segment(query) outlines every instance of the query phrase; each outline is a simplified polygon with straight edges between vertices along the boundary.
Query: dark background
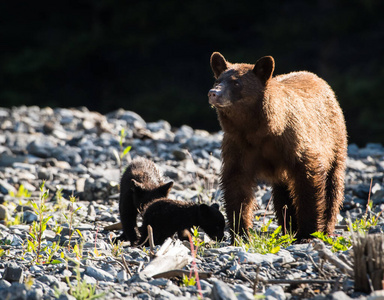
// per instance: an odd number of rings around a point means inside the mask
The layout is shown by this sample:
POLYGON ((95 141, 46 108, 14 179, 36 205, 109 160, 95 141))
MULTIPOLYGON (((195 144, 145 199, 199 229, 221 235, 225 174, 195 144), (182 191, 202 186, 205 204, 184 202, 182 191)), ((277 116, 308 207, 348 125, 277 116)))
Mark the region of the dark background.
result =
POLYGON ((213 51, 220 51, 229 61, 255 63, 261 56, 272 55, 276 62, 275 75, 300 70, 310 70, 323 78, 333 87, 345 113, 350 141, 363 145, 368 142, 382 142, 384 137, 384 0, 327 0, 309 1, 305 0, 255 1, 187 1, 173 0, 151 1, 88 0, 76 1, 0 1, 0 106, 35 105, 57 107, 69 107, 86 106, 91 110, 107 113, 120 107, 137 112, 147 121, 167 120, 174 126, 188 124, 196 128, 218 131, 219 127, 215 111, 208 106, 207 92, 214 82, 208 59, 213 51))

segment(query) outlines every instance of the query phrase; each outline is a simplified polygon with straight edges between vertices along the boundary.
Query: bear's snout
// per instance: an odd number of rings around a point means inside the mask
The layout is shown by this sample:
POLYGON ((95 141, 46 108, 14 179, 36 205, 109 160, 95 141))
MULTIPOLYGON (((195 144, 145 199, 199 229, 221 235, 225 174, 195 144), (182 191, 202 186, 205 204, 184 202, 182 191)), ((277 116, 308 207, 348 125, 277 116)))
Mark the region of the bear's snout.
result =
POLYGON ((209 103, 213 105, 217 105, 219 101, 218 100, 221 94, 221 90, 217 89, 213 88, 215 89, 210 89, 208 93, 209 101, 209 103))

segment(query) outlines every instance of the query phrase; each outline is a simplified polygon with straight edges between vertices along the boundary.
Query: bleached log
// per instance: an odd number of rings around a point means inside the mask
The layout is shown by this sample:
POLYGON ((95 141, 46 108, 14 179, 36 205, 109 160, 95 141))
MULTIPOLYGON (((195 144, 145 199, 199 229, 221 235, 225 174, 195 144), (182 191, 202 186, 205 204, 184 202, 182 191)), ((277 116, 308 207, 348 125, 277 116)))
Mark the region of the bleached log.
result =
POLYGON ((163 244, 160 248, 156 254, 156 257, 139 273, 151 277, 152 277, 158 274, 162 273, 176 269, 181 269, 192 261, 192 257, 189 250, 184 246, 180 240, 172 241, 169 237, 163 244))

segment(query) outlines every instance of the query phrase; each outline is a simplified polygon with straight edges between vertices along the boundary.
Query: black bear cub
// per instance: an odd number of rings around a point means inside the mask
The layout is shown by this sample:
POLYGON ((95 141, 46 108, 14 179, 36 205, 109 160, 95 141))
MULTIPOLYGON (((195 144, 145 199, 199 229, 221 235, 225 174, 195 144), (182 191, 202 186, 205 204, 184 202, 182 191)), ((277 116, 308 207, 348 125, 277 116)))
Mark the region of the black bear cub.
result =
POLYGON ((138 212, 141 212, 146 204, 156 199, 167 197, 169 192, 173 185, 173 181, 165 183, 160 171, 154 163, 148 159, 139 157, 134 159, 130 165, 127 168, 122 177, 120 187, 120 198, 119 207, 120 217, 123 229, 123 234, 117 239, 122 240, 129 240, 132 246, 138 239, 136 230, 137 226, 136 221, 138 212))
POLYGON ((151 225, 155 244, 162 244, 166 238, 170 237, 177 232, 180 236, 183 230, 192 228, 194 226, 198 226, 206 232, 211 239, 221 240, 224 236, 224 232, 225 222, 223 214, 219 211, 217 203, 210 206, 203 204, 196 204, 189 202, 177 200, 164 199, 153 200, 149 205, 145 207, 143 215, 143 223, 140 229, 141 238, 139 244, 143 244, 147 237, 147 225, 151 225))

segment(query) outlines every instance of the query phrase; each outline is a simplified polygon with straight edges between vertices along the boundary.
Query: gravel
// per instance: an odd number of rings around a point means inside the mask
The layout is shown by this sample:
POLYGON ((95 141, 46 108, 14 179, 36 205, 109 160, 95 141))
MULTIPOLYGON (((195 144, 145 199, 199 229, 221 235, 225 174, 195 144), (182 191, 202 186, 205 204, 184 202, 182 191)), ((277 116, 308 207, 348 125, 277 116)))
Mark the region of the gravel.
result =
MULTIPOLYGON (((197 285, 185 286, 180 278, 149 278, 137 274, 151 260, 148 249, 116 246, 110 242, 121 233, 105 231, 104 226, 118 222, 119 177, 131 157, 142 156, 152 159, 169 179, 176 181, 169 198, 219 204, 224 213, 219 186, 221 132, 211 133, 184 125, 179 128, 172 127, 167 121, 147 122, 136 113, 121 109, 102 116, 83 107, 74 109, 22 107, 0 108, 0 275, 0 299, 75 299, 75 287, 82 283, 88 288, 93 286, 95 294, 101 294, 101 299, 196 299, 200 298, 197 285), (40 260, 36 261, 37 244, 31 243, 34 225, 39 224, 40 216, 31 207, 33 202, 39 205, 42 193, 40 187, 43 181, 48 194, 43 215, 47 226, 42 239, 40 260), (132 146, 131 151, 122 159, 115 157, 128 146, 132 146), (122 129, 125 135, 121 142, 122 129), (23 192, 21 186, 31 194, 23 192)), ((344 299, 355 298, 381 299, 383 291, 375 291, 368 295, 353 291, 353 280, 329 262, 321 258, 311 243, 292 245, 273 254, 258 254, 250 248, 229 246, 229 233, 226 229, 226 239, 219 244, 206 243, 200 247, 196 261, 198 269, 213 274, 210 278, 200 280, 201 294, 205 299, 254 299, 254 291, 268 299, 289 299, 310 298, 344 299), (265 283, 270 279, 299 280, 310 279, 339 280, 338 286, 330 283, 278 284, 265 283)), ((373 200, 373 206, 369 213, 378 216, 378 222, 368 230, 373 233, 383 233, 384 223, 380 213, 384 208, 384 147, 379 144, 367 144, 363 149, 352 143, 348 150, 345 199, 336 233, 349 238, 345 228, 347 211, 354 222, 365 215, 368 196, 373 200)), ((258 229, 273 216, 267 206, 272 192, 266 184, 260 184, 254 193, 260 210, 255 211, 254 229, 258 229)), ((352 264, 352 251, 348 250, 334 254, 352 264)), ((278 226, 273 220, 268 229, 273 230, 278 226)), ((201 231, 200 238, 208 239, 201 231)), ((190 271, 193 266, 189 265, 185 268, 190 271)))

